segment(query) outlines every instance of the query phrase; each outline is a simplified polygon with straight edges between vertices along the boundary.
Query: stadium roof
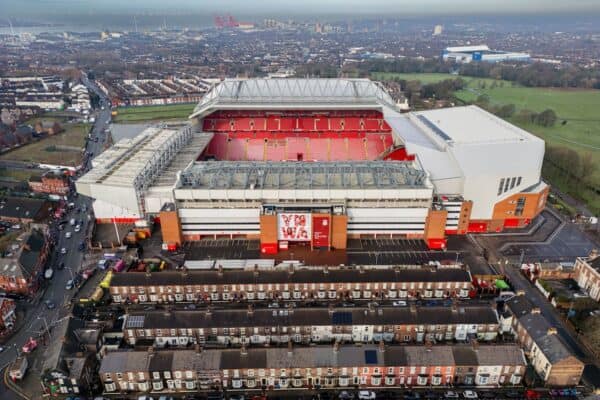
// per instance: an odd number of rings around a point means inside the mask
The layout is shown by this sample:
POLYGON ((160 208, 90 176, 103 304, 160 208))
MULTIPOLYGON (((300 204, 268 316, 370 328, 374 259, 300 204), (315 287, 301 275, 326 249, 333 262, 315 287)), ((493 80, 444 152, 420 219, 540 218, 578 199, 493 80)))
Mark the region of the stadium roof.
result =
POLYGON ((416 168, 412 163, 380 161, 346 162, 232 162, 208 162, 197 163, 181 173, 181 181, 184 186, 202 189, 319 189, 397 189, 401 187, 422 187, 426 185, 426 175, 424 171, 416 168))
POLYGON ((289 79, 232 79, 223 81, 212 88, 202 99, 189 118, 200 117, 218 109, 250 109, 254 108, 285 109, 295 108, 310 109, 344 108, 349 109, 379 109, 384 106, 396 109, 395 103, 389 94, 376 82, 366 79, 332 79, 310 78, 304 79, 293 78, 289 79))
POLYGON ((447 47, 445 50, 448 52, 459 53, 463 52, 464 53, 480 51, 488 51, 491 49, 486 45, 476 45, 472 46, 465 46, 447 47))

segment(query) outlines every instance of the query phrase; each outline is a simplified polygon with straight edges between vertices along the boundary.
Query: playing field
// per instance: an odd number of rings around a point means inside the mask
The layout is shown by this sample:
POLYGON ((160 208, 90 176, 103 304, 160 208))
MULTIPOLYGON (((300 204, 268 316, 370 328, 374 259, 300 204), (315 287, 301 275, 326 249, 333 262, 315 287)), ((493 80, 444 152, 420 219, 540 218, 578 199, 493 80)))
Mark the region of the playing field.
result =
POLYGON ((140 107, 123 107, 117 108, 117 115, 113 117, 113 122, 118 123, 135 123, 147 121, 170 120, 178 119, 179 120, 186 120, 193 110, 196 104, 176 104, 174 105, 146 106, 140 107))
MULTIPOLYGON (((590 154, 595 162, 596 169, 591 182, 596 186, 600 186, 600 111, 600 90, 544 88, 531 88, 505 81, 497 81, 487 78, 478 78, 461 76, 467 83, 467 87, 455 94, 458 99, 466 103, 473 102, 481 95, 487 95, 493 105, 515 104, 517 111, 524 109, 540 112, 546 109, 553 109, 557 114, 559 119, 554 127, 543 127, 533 124, 519 122, 513 116, 509 121, 541 137, 550 145, 568 147, 582 154, 590 154)), ((437 82, 446 79, 456 79, 458 75, 444 74, 407 74, 373 73, 373 77, 399 78, 409 80, 419 80, 423 83, 437 82)), ((582 195, 593 209, 600 209, 600 199, 591 193, 582 195)))

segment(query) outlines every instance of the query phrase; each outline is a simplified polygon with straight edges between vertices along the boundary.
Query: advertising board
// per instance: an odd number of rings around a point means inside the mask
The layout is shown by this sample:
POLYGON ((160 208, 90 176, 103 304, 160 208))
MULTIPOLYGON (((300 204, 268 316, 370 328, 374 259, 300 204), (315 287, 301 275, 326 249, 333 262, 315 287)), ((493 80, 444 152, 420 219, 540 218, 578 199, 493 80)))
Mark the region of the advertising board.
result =
POLYGON ((311 213, 280 213, 278 216, 278 240, 293 241, 311 241, 311 213))

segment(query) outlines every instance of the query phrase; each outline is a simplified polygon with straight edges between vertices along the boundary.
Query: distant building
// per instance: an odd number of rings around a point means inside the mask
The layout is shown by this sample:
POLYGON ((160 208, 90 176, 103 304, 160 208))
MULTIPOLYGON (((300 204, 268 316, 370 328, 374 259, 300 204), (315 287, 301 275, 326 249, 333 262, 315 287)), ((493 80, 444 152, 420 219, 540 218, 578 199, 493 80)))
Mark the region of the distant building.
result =
POLYGON ((600 256, 597 251, 593 251, 589 257, 578 257, 575 264, 575 276, 574 278, 577 282, 580 288, 587 292, 589 296, 600 303, 600 256))
POLYGON ((0 259, 0 289, 8 293, 12 293, 24 295, 29 295, 37 290, 49 253, 49 243, 43 231, 37 229, 33 229, 29 232, 22 234, 0 259))
POLYGON ((433 32, 433 36, 437 36, 442 35, 443 31, 443 26, 441 25, 436 25, 434 28, 433 32))
POLYGON ((498 62, 509 61, 528 62, 531 58, 529 54, 517 52, 508 52, 495 50, 491 50, 487 45, 478 45, 474 46, 448 47, 442 51, 442 56, 443 60, 451 60, 459 63, 482 62, 498 62))
POLYGON ((574 265, 573 263, 557 262, 553 263, 547 262, 549 263, 536 263, 522 264, 521 270, 532 282, 538 279, 553 280, 570 279, 574 277, 575 273, 574 265))

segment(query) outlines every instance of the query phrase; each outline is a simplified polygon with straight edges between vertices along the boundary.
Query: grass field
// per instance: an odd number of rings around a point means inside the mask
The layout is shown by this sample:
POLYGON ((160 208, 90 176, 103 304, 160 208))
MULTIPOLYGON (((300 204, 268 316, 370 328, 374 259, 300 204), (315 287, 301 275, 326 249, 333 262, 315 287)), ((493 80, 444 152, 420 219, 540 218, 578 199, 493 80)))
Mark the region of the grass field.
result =
MULTIPOLYGON (((520 86, 506 81, 496 81, 496 87, 491 88, 494 79, 484 78, 462 77, 467 83, 467 88, 456 93, 456 98, 466 103, 473 102, 482 94, 488 95, 492 105, 514 104, 518 110, 527 109, 538 112, 549 108, 554 110, 560 118, 554 127, 543 127, 533 124, 519 122, 513 117, 507 120, 524 129, 537 135, 543 139, 550 145, 568 147, 582 154, 591 154, 596 166, 592 181, 596 186, 600 186, 600 112, 600 90, 544 88, 532 88, 520 86), (567 124, 562 124, 563 119, 567 124)), ((423 83, 437 82, 446 79, 456 79, 458 75, 444 74, 399 74, 375 73, 371 75, 376 79, 397 77, 401 79, 412 80, 419 80, 423 83)), ((578 193, 595 210, 600 210, 600 200, 597 195, 590 193, 586 194, 578 193)), ((573 191, 566 182, 558 182, 558 186, 569 192, 573 191)), ((552 179, 551 175, 546 177, 552 179)))
POLYGON ((117 109, 117 115, 113 118, 113 122, 118 123, 134 123, 147 121, 164 120, 171 120, 175 119, 184 120, 191 114, 196 104, 176 104, 174 105, 148 106, 138 107, 121 107, 117 109))
POLYGON ((78 166, 81 162, 82 152, 89 129, 89 126, 85 124, 62 124, 66 131, 56 135, 44 138, 38 141, 33 142, 1 155, 0 159, 9 160, 70 166, 78 166), (60 150, 55 148, 55 146, 66 146, 82 149, 77 151, 73 150, 60 150))

